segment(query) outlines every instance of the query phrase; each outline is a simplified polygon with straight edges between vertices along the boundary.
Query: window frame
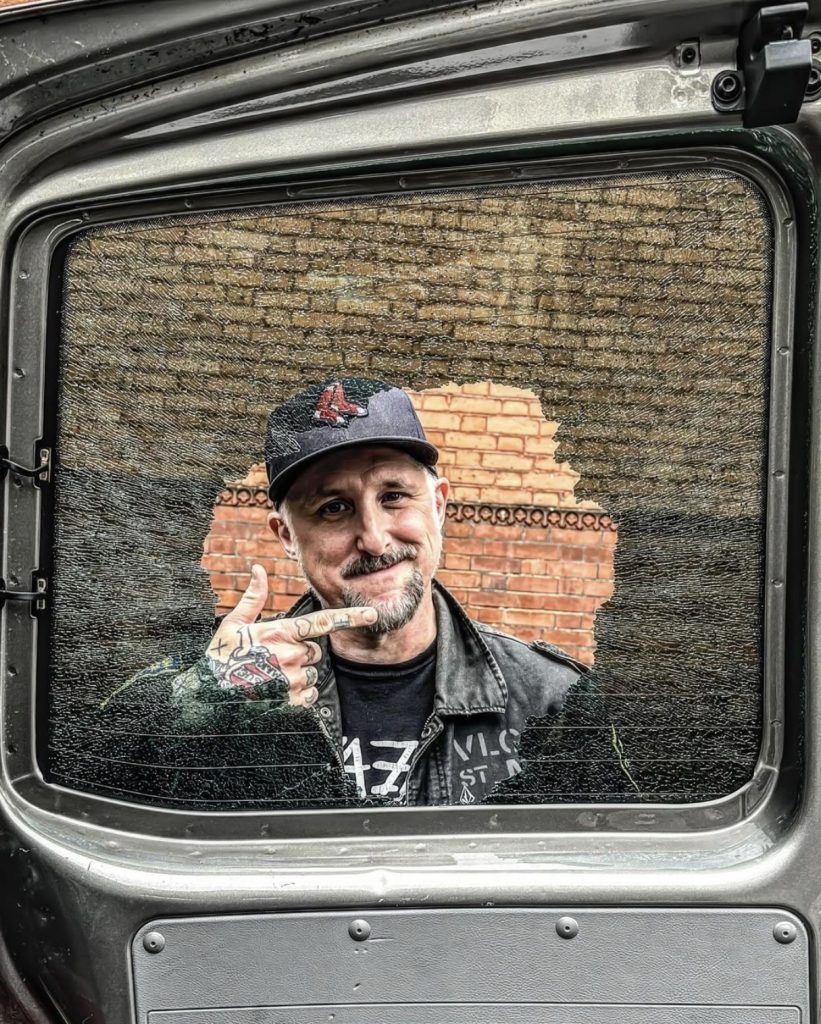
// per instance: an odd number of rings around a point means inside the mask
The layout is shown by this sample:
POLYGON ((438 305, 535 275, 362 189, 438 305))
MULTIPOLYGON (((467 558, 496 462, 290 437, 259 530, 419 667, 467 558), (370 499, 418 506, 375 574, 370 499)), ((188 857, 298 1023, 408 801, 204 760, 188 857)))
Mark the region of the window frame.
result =
MULTIPOLYGON (((47 405, 55 406, 63 255, 70 239, 94 226, 166 215, 246 209, 309 198, 318 202, 497 184, 628 175, 649 171, 718 168, 746 177, 760 190, 769 207, 773 236, 765 559, 763 696, 761 748, 753 777, 739 790, 719 800, 698 804, 624 803, 542 804, 428 808, 351 808, 332 810, 191 811, 136 804, 46 783, 38 763, 35 732, 47 644, 47 623, 30 615, 28 605, 8 602, 3 627, 7 662, 17 669, 13 687, 7 687, 3 708, 5 744, 4 775, 18 799, 43 811, 121 831, 174 838, 195 834, 203 839, 236 840, 275 832, 278 838, 330 838, 346 835, 449 834, 478 831, 584 833, 591 817, 599 830, 700 833, 743 823, 755 812, 775 813, 782 803, 779 781, 783 742, 787 593, 787 546, 794 303, 797 258, 795 216, 791 195, 775 168, 739 149, 708 146, 566 158, 507 161, 455 168, 446 164, 417 170, 369 168, 357 176, 342 177, 329 170, 317 181, 291 177, 260 188, 237 187, 232 181, 194 193, 130 198, 114 202, 74 203, 65 195, 57 212, 43 212, 20 229, 11 264, 12 295, 9 334, 14 340, 9 376, 9 449, 35 454, 41 440, 53 447, 54 424, 48 425, 47 405), (24 366, 25 377, 14 376, 24 366)), ((7 485, 8 535, 5 555, 6 575, 22 578, 13 566, 37 565, 47 570, 51 492, 25 483, 18 487, 11 476, 7 485)))

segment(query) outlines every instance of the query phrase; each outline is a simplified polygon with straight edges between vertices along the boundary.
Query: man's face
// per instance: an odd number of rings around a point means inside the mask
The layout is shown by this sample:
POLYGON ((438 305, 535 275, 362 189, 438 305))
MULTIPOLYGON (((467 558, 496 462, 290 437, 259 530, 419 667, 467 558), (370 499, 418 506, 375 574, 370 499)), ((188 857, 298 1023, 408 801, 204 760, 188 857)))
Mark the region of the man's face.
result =
POLYGON ((393 447, 361 446, 330 454, 312 463, 290 488, 282 510, 272 512, 269 521, 289 556, 298 560, 303 574, 326 607, 374 606, 381 614, 372 631, 386 634, 409 623, 429 589, 439 561, 448 487, 445 478, 436 479, 409 455, 393 447))

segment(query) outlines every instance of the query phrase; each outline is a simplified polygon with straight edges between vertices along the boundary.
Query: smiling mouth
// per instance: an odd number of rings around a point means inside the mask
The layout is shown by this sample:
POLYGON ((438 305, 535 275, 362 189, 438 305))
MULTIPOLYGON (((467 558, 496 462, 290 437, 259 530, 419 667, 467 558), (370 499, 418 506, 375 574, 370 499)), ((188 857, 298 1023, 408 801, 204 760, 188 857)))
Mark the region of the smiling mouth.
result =
POLYGON ((407 560, 403 559, 387 566, 383 566, 363 573, 357 574, 353 579, 365 579, 372 576, 377 576, 389 572, 399 566, 404 564, 407 560))

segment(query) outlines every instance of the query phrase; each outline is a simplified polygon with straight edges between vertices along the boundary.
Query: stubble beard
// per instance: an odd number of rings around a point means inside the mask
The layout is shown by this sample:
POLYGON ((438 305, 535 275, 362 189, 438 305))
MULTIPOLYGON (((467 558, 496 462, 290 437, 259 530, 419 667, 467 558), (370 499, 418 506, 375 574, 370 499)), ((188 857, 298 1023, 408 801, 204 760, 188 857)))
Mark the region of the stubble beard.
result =
POLYGON ((346 607, 371 606, 377 611, 377 620, 373 623, 362 627, 363 631, 373 635, 387 635, 404 627, 412 620, 420 606, 424 593, 424 579, 419 569, 414 566, 409 577, 404 583, 402 593, 384 602, 376 602, 352 588, 344 588, 343 593, 343 600, 346 607))
MULTIPOLYGON (((409 576, 405 581, 400 594, 386 601, 377 601, 352 587, 346 587, 341 591, 344 607, 373 607, 377 613, 376 622, 358 628, 363 632, 376 636, 387 635, 404 627, 413 619, 421 604, 425 591, 424 577, 418 568, 414 565, 409 576)), ((415 561, 417 556, 416 548, 407 545, 381 556, 363 556, 346 566, 342 573, 343 579, 365 574, 405 561, 415 561)), ((301 573, 307 579, 301 551, 297 550, 297 558, 301 573)), ((311 589, 323 607, 328 605, 311 584, 311 589)))

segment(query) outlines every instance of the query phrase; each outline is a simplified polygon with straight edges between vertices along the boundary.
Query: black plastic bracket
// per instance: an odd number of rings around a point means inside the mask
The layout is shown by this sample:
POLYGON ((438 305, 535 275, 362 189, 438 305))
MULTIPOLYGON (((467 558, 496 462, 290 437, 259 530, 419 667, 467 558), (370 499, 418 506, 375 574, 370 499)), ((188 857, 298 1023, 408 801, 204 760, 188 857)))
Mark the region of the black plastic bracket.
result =
POLYGON ((813 68, 812 49, 810 39, 800 39, 808 13, 808 2, 799 2, 762 7, 741 29, 737 60, 738 71, 727 70, 717 73, 712 84, 712 99, 714 107, 721 112, 742 112, 744 127, 751 128, 796 122, 805 97, 813 68))
POLYGON ((0 477, 4 476, 9 472, 13 472, 16 476, 32 478, 36 482, 49 482, 51 471, 51 451, 47 448, 41 448, 39 452, 40 464, 35 467, 27 467, 10 460, 8 452, 8 448, 0 445, 0 477))

